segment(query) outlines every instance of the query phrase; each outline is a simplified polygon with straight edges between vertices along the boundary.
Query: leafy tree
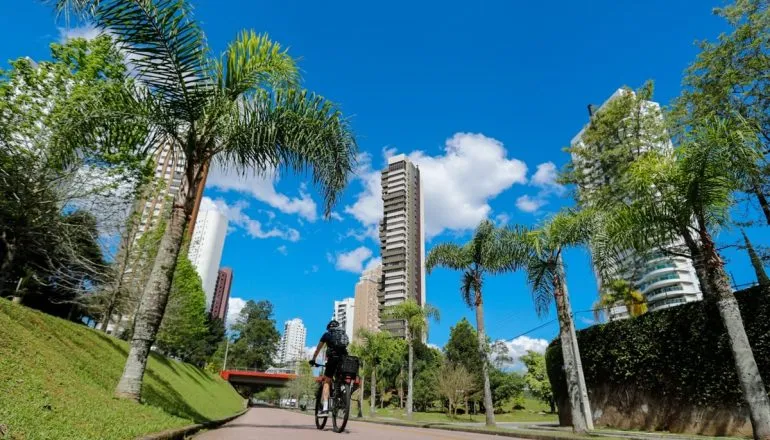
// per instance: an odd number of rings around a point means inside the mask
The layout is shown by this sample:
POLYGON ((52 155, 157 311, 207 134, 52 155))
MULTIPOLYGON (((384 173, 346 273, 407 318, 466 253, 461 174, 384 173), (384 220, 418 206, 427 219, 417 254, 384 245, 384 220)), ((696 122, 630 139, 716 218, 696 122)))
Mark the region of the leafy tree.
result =
POLYGON ((298 406, 302 401, 306 402, 314 397, 317 385, 310 365, 304 362, 300 362, 299 364, 296 378, 290 381, 287 391, 289 396, 297 399, 298 406))
POLYGON ((545 358, 543 354, 531 350, 519 359, 527 368, 524 378, 527 388, 534 397, 549 405, 551 414, 555 412, 555 402, 553 393, 549 379, 548 380, 545 358))
POLYGON ((249 368, 263 370, 269 367, 277 351, 280 335, 272 318, 273 312, 273 305, 268 301, 255 302, 249 299, 241 311, 236 322, 232 327, 232 331, 237 335, 234 341, 230 344, 228 354, 228 366, 239 368, 249 368))
POLYGON ((200 278, 194 266, 184 254, 180 254, 174 276, 169 302, 160 327, 156 344, 166 354, 177 357, 187 362, 193 360, 201 346, 201 342, 205 340, 208 332, 205 308, 205 295, 200 278))
POLYGON ((360 342, 360 356, 368 368, 370 389, 370 415, 374 415, 376 411, 376 401, 377 389, 380 389, 380 400, 381 406, 390 398, 384 394, 384 391, 393 387, 397 376, 401 370, 407 348, 404 340, 392 337, 388 332, 371 332, 363 329, 359 331, 360 342))
POLYGON ((487 344, 484 322, 482 287, 485 274, 502 272, 505 268, 505 255, 499 252, 499 248, 495 242, 497 235, 495 226, 489 220, 485 220, 477 228, 472 239, 463 246, 450 243, 436 245, 430 252, 426 260, 426 267, 429 272, 436 267, 440 266, 463 272, 463 279, 461 287, 461 295, 466 305, 475 309, 477 325, 477 350, 481 359, 485 412, 486 410, 486 424, 492 427, 495 423, 493 405, 488 373, 487 344))
POLYGON ((589 209, 581 212, 566 210, 555 215, 536 230, 522 227, 508 228, 502 231, 500 241, 501 247, 507 255, 509 267, 515 269, 522 267, 526 270, 528 281, 532 290, 537 314, 545 314, 553 301, 555 302, 562 348, 573 422, 573 430, 579 434, 593 428, 591 411, 581 365, 568 293, 562 255, 564 249, 585 244, 595 229, 595 217, 589 209))
POLYGON ((750 134, 733 125, 731 120, 712 119, 692 128, 676 151, 676 156, 651 150, 635 161, 629 172, 628 184, 624 189, 629 196, 629 202, 620 206, 606 206, 601 230, 592 241, 599 251, 596 258, 602 271, 617 265, 622 253, 621 249, 633 249, 641 253, 646 252, 662 243, 684 242, 684 251, 676 248, 668 251, 683 253, 693 258, 705 299, 717 307, 729 338, 737 372, 745 399, 749 407, 755 438, 770 438, 770 403, 747 337, 738 305, 730 287, 723 261, 712 234, 728 223, 734 193, 741 187, 742 176, 736 174, 736 168, 724 165, 732 161, 752 161, 759 153, 750 134))
POLYGON ((477 332, 466 318, 462 318, 455 326, 450 327, 449 339, 444 348, 446 359, 449 362, 462 365, 471 375, 478 379, 480 385, 483 380, 480 367, 483 359, 479 353, 477 332))
POLYGON ((437 384, 439 371, 444 362, 444 359, 441 351, 427 346, 421 343, 415 343, 415 358, 414 399, 415 408, 421 411, 425 411, 432 403, 440 397, 437 391, 437 384))
MULTIPOLYGON (((192 17, 190 5, 184 0, 103 0, 85 2, 87 7, 79 9, 92 18, 98 28, 110 32, 130 59, 138 86, 110 96, 85 101, 72 119, 65 139, 73 143, 99 136, 110 140, 113 133, 125 132, 125 125, 135 121, 147 128, 148 137, 135 145, 157 146, 169 142, 185 156, 184 181, 175 198, 171 216, 155 262, 137 311, 131 347, 123 375, 116 389, 116 396, 138 400, 150 347, 155 337, 168 300, 171 280, 182 243, 185 226, 195 209, 197 189, 203 185, 210 165, 214 160, 240 172, 268 173, 279 167, 302 171, 312 168, 312 181, 320 187, 325 201, 325 214, 329 214, 346 182, 353 165, 356 146, 347 124, 335 106, 321 97, 298 89, 298 74, 294 61, 280 45, 253 32, 242 32, 219 59, 211 57, 202 31, 192 17)), ((58 8, 68 3, 55 2, 58 8)))
POLYGON ((407 404, 407 418, 412 419, 414 392, 414 346, 415 342, 421 340, 422 336, 427 332, 427 320, 432 319, 438 321, 439 317, 439 310, 428 304, 421 306, 411 299, 404 302, 386 309, 385 316, 387 319, 405 321, 406 325, 406 339, 408 347, 408 381, 407 404))
MULTIPOLYGON (((739 164, 747 167, 740 185, 740 190, 750 193, 756 198, 767 223, 770 224, 770 203, 768 199, 768 155, 770 151, 770 115, 767 110, 770 99, 770 81, 767 76, 770 71, 770 41, 767 37, 770 33, 770 12, 767 2, 762 0, 738 0, 728 6, 714 9, 715 14, 725 19, 732 31, 721 34, 716 42, 704 41, 700 43, 701 51, 694 62, 687 70, 684 80, 685 89, 674 107, 674 117, 677 121, 678 131, 689 131, 689 127, 715 117, 725 120, 746 121, 759 142, 764 153, 755 162, 739 164)), ((728 162, 728 166, 736 165, 728 162)))
POLYGON ((523 378, 519 373, 512 371, 506 372, 497 368, 492 368, 490 372, 490 383, 496 412, 501 413, 505 404, 514 399, 522 399, 525 383, 523 378))
POLYGON ((599 299, 593 306, 595 318, 599 320, 602 309, 609 314, 609 310, 619 304, 624 305, 628 311, 631 317, 637 317, 647 312, 648 309, 646 297, 628 281, 620 279, 616 279, 611 281, 604 287, 599 299))
POLYGON ((92 313, 95 304, 92 298, 98 287, 106 282, 108 269, 99 246, 97 226, 104 227, 107 213, 117 213, 127 198, 116 191, 116 176, 125 176, 128 182, 140 180, 148 172, 140 156, 133 155, 135 139, 131 124, 126 124, 124 137, 114 140, 108 148, 103 142, 81 142, 71 146, 62 140, 61 128, 67 125, 71 113, 87 97, 105 95, 122 88, 128 82, 122 56, 115 50, 108 36, 89 41, 78 39, 51 45, 52 60, 38 63, 24 57, 12 62, 10 71, 0 71, 0 191, 0 282, 0 295, 6 296, 25 291, 38 295, 34 302, 47 305, 48 309, 78 310, 73 319, 92 313), (55 295, 47 300, 39 295, 55 295))

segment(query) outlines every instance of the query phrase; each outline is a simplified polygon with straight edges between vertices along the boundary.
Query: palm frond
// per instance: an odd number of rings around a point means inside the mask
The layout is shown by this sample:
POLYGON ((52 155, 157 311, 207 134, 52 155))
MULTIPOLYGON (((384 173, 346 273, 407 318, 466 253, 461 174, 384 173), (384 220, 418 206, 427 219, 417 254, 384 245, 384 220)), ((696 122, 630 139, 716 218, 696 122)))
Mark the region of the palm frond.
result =
POLYGON ((70 14, 74 15, 78 18, 85 19, 92 17, 95 10, 99 3, 99 0, 43 0, 43 3, 53 6, 54 10, 58 16, 64 15, 69 20, 70 14))
POLYGON ((472 270, 466 270, 463 274, 460 291, 463 300, 468 307, 473 308, 475 305, 475 296, 477 289, 480 291, 481 287, 478 277, 472 270))
POLYGON ((536 313, 540 316, 546 315, 554 297, 554 284, 557 267, 555 262, 536 258, 532 258, 527 265, 527 279, 531 289, 536 313))
POLYGON ((294 172, 301 173, 312 167, 312 181, 322 192, 324 199, 324 212, 328 216, 347 183, 357 151, 357 145, 347 122, 334 104, 317 95, 294 89, 271 92, 262 90, 256 95, 235 105, 224 130, 224 135, 220 143, 223 149, 221 159, 241 173, 251 170, 262 172, 275 168, 286 168, 294 172))
POLYGON ((435 267, 443 267, 455 270, 464 270, 470 267, 473 261, 470 248, 466 246, 460 246, 453 243, 442 243, 433 247, 426 258, 426 269, 429 274, 435 267))
POLYGON ((185 0, 101 0, 95 8, 94 17, 98 26, 110 32, 128 55, 137 77, 155 94, 163 100, 168 111, 192 125, 202 113, 202 104, 208 97, 212 89, 212 80, 207 76, 206 63, 207 47, 203 33, 191 16, 191 8, 185 0))
POLYGON ((254 32, 244 30, 232 41, 216 66, 217 84, 229 99, 234 99, 247 92, 261 86, 266 85, 277 88, 290 88, 296 86, 298 81, 298 71, 294 60, 280 44, 271 40, 266 34, 259 35, 254 32))

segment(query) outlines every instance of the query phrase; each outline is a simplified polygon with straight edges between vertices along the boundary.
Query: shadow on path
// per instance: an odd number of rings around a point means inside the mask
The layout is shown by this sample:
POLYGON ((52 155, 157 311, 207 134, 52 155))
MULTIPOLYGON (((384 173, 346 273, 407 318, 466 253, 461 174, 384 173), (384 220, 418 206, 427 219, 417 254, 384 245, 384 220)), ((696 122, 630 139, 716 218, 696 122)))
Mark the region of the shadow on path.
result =
POLYGON ((260 424, 238 423, 230 423, 218 428, 220 430, 230 428, 256 428, 279 429, 288 429, 292 430, 296 429, 305 430, 316 430, 317 428, 312 425, 264 425, 260 424))

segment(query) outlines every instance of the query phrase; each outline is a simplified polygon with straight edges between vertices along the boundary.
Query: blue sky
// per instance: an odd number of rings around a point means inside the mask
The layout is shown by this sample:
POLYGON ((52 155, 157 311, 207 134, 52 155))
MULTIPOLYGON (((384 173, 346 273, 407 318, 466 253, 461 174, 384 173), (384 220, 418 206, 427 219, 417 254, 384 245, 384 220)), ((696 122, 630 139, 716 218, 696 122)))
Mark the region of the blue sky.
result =
MULTIPOLYGON (((232 222, 221 264, 234 268, 233 298, 271 300, 280 329, 284 320, 300 316, 308 328, 308 345, 314 345, 331 313, 333 300, 351 296, 361 268, 378 255, 377 244, 367 234, 374 220, 377 175, 387 154, 404 153, 420 160, 427 181, 428 229, 434 233, 426 248, 443 240, 466 240, 473 225, 486 216, 511 223, 532 224, 570 201, 569 194, 551 183, 552 167, 561 168, 568 158, 562 150, 587 121, 586 105, 600 104, 623 84, 638 88, 647 78, 656 80, 656 99, 666 105, 680 92, 682 72, 698 53, 694 41, 714 38, 726 28, 710 11, 718 2, 672 0, 561 2, 405 2, 400 0, 382 3, 353 1, 327 2, 260 2, 244 1, 197 1, 195 11, 216 54, 243 28, 268 33, 299 57, 305 86, 339 103, 350 118, 364 156, 357 175, 347 189, 331 221, 321 219, 321 200, 313 187, 304 185, 304 176, 283 175, 239 181, 216 170, 205 194, 226 211, 232 222), (457 188, 456 195, 447 195, 443 188, 457 188)), ((3 1, 0 7, 0 60, 26 56, 48 58, 47 45, 62 35, 49 9, 33 0, 3 1)), ((536 316, 522 274, 489 278, 485 286, 487 328, 492 338, 509 340, 554 318, 536 316)), ((430 343, 445 344, 450 326, 464 316, 473 321, 473 314, 459 301, 459 274, 440 269, 427 278, 427 300, 441 310, 442 320, 431 328, 430 343)), ((596 285, 584 251, 576 250, 567 253, 568 279, 574 310, 588 310, 596 297, 596 285)), ((754 281, 745 256, 728 251, 731 271, 739 283, 754 281)), ((530 334, 534 338, 552 339, 558 331, 554 322, 530 334)), ((591 313, 578 314, 578 326, 587 326, 591 313)), ((733 234, 722 234, 723 241, 729 241, 733 234)), ((760 242, 760 230, 752 235, 760 242)))

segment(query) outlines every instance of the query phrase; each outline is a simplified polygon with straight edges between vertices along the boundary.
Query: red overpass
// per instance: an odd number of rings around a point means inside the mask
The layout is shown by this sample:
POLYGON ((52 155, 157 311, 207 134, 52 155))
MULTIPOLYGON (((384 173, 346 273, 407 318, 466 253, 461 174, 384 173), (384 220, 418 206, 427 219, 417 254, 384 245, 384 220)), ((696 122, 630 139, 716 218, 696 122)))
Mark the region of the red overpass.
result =
POLYGON ((265 371, 236 369, 238 370, 224 370, 220 372, 220 377, 234 385, 264 385, 276 387, 281 387, 286 386, 289 381, 296 378, 296 374, 289 372, 292 370, 265 371))

